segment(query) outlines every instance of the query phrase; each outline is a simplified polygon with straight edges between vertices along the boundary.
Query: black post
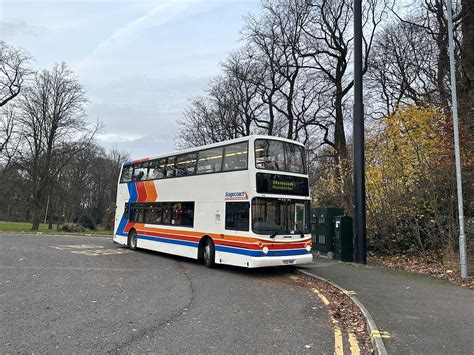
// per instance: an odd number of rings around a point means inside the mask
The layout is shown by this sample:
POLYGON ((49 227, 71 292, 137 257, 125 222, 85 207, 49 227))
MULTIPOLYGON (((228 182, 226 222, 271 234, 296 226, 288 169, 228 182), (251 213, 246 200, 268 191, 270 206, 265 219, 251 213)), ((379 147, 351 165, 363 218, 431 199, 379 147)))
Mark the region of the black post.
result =
POLYGON ((365 186, 364 142, 364 119, 363 96, 362 69, 362 0, 354 0, 354 96, 353 119, 353 168, 354 190, 354 227, 356 239, 356 255, 355 262, 362 264, 367 264, 366 221, 365 186))

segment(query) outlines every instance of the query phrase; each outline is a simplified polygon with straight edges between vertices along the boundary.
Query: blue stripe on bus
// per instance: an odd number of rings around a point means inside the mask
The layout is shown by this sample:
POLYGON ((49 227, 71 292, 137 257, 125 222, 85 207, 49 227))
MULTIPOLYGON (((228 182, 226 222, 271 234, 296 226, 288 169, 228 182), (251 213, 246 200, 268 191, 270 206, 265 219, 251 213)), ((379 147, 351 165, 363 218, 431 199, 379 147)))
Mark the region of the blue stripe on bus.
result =
POLYGON ((128 185, 129 194, 130 194, 129 202, 136 202, 138 197, 136 186, 134 182, 130 182, 126 185, 128 185))
POLYGON ((270 250, 267 255, 263 254, 263 252, 254 250, 235 248, 226 246, 222 246, 216 245, 216 251, 220 251, 225 252, 250 256, 261 257, 259 256, 283 256, 304 255, 309 253, 306 249, 284 250, 270 250))
MULTIPOLYGON (((129 203, 134 202, 137 200, 138 196, 135 184, 136 183, 130 182, 127 185, 129 192, 130 197, 129 198, 129 203)), ((127 224, 129 215, 126 219, 124 215, 122 215, 121 220, 117 229, 116 234, 119 235, 124 236, 128 236, 128 233, 124 232, 124 230, 127 224)), ((130 214, 130 210, 129 208, 129 212, 130 214)))
POLYGON ((163 238, 157 237, 147 236, 141 235, 137 235, 137 238, 140 239, 148 240, 158 242, 168 243, 170 244, 183 245, 193 247, 198 247, 199 243, 197 242, 193 242, 180 240, 163 238))
MULTIPOLYGON (((283 250, 270 250, 266 256, 261 250, 253 250, 247 249, 237 248, 226 246, 215 245, 215 250, 218 251, 249 256, 257 257, 268 256, 287 256, 304 255, 310 253, 305 249, 283 250)), ((157 237, 142 235, 137 235, 137 238, 140 239, 171 244, 188 246, 197 248, 200 244, 197 242, 193 242, 181 240, 157 237)), ((127 236, 127 233, 122 232, 127 222, 123 217, 116 234, 127 236), (122 223, 124 224, 122 227, 122 223)))
POLYGON ((128 236, 128 233, 126 233, 125 234, 124 229, 126 226, 128 221, 122 216, 118 227, 117 230, 116 234, 123 236, 128 236))
POLYGON ((311 253, 309 252, 305 249, 296 249, 294 250, 270 250, 267 256, 286 256, 303 255, 311 253))
POLYGON ((230 247, 226 246, 222 246, 216 245, 215 248, 216 251, 219 251, 231 253, 244 255, 251 256, 263 256, 263 252, 261 251, 252 250, 235 248, 230 247))

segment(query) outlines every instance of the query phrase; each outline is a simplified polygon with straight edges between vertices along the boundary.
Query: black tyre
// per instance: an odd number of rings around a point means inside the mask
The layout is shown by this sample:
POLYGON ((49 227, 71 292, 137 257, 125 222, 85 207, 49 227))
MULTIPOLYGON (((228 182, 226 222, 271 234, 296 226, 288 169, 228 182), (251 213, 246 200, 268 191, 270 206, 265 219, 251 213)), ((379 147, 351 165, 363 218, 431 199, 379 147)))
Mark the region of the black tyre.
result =
POLYGON ((203 257, 204 263, 206 267, 211 268, 215 266, 215 248, 214 244, 212 240, 208 239, 205 243, 203 249, 203 257))
POLYGON ((135 230, 133 230, 129 233, 128 240, 128 245, 131 250, 137 250, 137 234, 135 230))

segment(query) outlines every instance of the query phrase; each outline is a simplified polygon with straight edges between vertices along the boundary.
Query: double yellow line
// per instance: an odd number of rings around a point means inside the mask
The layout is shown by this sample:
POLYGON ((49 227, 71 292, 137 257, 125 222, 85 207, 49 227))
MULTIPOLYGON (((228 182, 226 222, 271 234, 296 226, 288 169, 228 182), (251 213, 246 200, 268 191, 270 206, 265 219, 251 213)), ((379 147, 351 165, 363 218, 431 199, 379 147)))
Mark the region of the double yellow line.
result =
MULTIPOLYGON (((334 355, 344 355, 343 338, 343 333, 336 320, 331 316, 334 332, 335 346, 334 355)), ((352 355, 360 355, 360 350, 358 342, 355 334, 349 331, 348 334, 348 339, 350 350, 352 355)), ((330 305, 330 302, 318 289, 314 288, 312 290, 322 301, 325 306, 330 305)))

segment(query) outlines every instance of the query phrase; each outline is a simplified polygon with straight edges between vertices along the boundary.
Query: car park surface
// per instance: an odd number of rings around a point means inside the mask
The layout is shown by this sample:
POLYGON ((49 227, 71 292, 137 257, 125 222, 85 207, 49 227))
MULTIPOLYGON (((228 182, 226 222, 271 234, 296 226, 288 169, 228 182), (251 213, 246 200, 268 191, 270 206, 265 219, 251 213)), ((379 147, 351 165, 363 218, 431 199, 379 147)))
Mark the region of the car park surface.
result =
POLYGON ((42 353, 85 352, 232 353, 305 352, 334 353, 334 336, 330 317, 319 299, 310 290, 293 283, 291 269, 277 268, 252 270, 230 267, 206 268, 197 261, 148 251, 133 252, 112 242, 110 238, 56 236, 13 234, 1 234, 0 280, 2 321, 0 327, 2 338, 0 352, 36 352, 42 353))

